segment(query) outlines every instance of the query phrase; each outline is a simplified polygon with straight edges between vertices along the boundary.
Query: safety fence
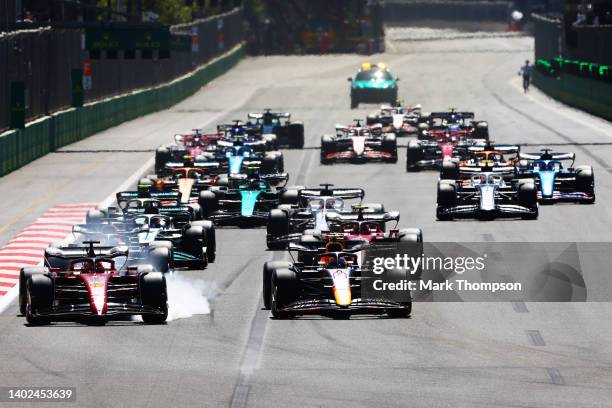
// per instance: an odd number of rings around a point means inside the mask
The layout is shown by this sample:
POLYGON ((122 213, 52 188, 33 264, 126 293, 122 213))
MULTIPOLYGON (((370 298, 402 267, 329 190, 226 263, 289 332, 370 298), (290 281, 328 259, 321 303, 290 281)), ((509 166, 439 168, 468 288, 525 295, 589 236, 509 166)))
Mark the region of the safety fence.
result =
MULTIPOLYGON (((91 87, 83 92, 84 101, 89 102, 171 81, 232 48, 243 41, 242 10, 236 9, 229 12, 183 25, 171 27, 170 31, 177 37, 181 37, 183 47, 176 47, 167 54, 137 50, 109 52, 104 51, 90 55, 84 48, 85 29, 46 28, 13 32, 0 35, 0 131, 10 126, 11 84, 20 83, 24 90, 25 120, 29 121, 72 106, 73 69, 82 69, 87 61, 91 87)), ((102 26, 111 33, 115 26, 102 26)))
POLYGON ((60 147, 77 141, 108 128, 149 113, 169 107, 194 93, 205 84, 227 71, 241 59, 243 52, 243 44, 238 44, 228 52, 191 72, 170 82, 157 86, 85 104, 83 107, 66 109, 28 123, 24 129, 11 130, 0 135, 0 177, 60 147))

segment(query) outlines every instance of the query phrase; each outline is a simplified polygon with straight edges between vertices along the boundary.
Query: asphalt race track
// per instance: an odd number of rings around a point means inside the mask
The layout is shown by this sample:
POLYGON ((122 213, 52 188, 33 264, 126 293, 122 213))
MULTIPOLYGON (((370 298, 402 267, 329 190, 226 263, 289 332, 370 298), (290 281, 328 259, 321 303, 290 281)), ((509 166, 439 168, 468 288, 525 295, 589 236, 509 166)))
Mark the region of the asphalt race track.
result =
MULTIPOLYGON (((415 303, 411 319, 357 318, 342 320, 314 317, 285 321, 272 320, 261 304, 261 266, 266 259, 282 259, 284 254, 265 251, 265 229, 224 229, 217 232, 217 261, 204 271, 177 272, 191 283, 204 280, 212 313, 174 320, 163 326, 145 326, 136 322, 110 323, 103 327, 61 323, 46 327, 27 327, 14 301, 0 316, 0 384, 4 386, 76 386, 78 407, 145 407, 222 406, 282 407, 286 406, 537 407, 601 407, 612 402, 612 303, 415 303)), ((592 164, 596 174, 597 204, 542 207, 538 221, 435 222, 436 172, 405 173, 405 147, 397 164, 319 165, 319 135, 333 129, 333 125, 364 117, 377 106, 365 105, 350 111, 347 77, 353 75, 364 58, 356 55, 251 58, 174 108, 135 120, 65 148, 0 179, 0 245, 4 243, 55 204, 101 202, 146 164, 156 146, 170 141, 172 134, 197 127, 212 128, 216 123, 246 117, 246 113, 268 107, 290 111, 295 119, 304 120, 307 136, 305 150, 284 151, 291 184, 316 185, 321 182, 366 189, 366 201, 380 202, 401 212, 401 227, 421 226, 426 241, 609 241, 612 210, 612 168, 607 159, 612 153, 612 124, 558 104, 534 90, 524 96, 516 73, 524 59, 532 57, 533 38, 499 38, 401 42, 391 43, 386 54, 371 59, 385 61, 400 79, 400 96, 407 104, 421 103, 425 111, 451 108, 476 111, 477 117, 488 120, 494 141, 542 144, 577 152, 577 164, 592 164)))

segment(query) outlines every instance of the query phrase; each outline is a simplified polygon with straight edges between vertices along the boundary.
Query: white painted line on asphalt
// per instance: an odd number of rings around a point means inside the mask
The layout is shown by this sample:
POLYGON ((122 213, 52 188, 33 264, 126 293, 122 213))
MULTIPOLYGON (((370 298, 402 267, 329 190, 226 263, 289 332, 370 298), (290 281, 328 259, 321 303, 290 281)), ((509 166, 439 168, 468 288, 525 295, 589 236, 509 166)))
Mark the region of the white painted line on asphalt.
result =
POLYGON ((565 382, 558 369, 556 368, 546 368, 546 371, 548 375, 550 383, 554 385, 563 385, 566 383, 565 382))
POLYGON ((539 330, 527 330, 526 332, 529 342, 534 346, 539 346, 537 347, 545 346, 546 344, 539 330))

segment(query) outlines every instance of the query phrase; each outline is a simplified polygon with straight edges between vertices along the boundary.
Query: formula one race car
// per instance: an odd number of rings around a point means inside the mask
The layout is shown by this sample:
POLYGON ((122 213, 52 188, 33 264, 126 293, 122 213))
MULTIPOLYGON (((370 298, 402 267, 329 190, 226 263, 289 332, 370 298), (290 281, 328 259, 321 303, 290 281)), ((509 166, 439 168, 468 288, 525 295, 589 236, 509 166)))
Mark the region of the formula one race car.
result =
POLYGON ((448 180, 442 179, 438 183, 436 216, 440 220, 451 220, 455 218, 475 218, 488 220, 500 217, 519 217, 523 219, 536 219, 538 215, 538 208, 536 187, 532 180, 519 180, 511 182, 506 182, 502 174, 490 172, 475 173, 467 180, 448 180))
POLYGON ((235 120, 230 124, 221 124, 217 125, 217 132, 222 134, 222 139, 231 142, 238 141, 245 145, 250 146, 255 150, 263 151, 268 150, 274 150, 278 149, 278 140, 276 134, 262 134, 262 127, 251 123, 245 123, 240 120, 235 120))
MULTIPOLYGON (((333 244, 322 251, 305 249, 300 247, 289 249, 293 251, 308 253, 304 258, 315 258, 311 266, 300 262, 267 262, 263 269, 263 298, 265 308, 270 309, 275 318, 292 318, 299 315, 316 314, 325 315, 337 318, 348 318, 353 314, 385 314, 395 318, 408 317, 411 312, 412 303, 410 298, 401 301, 385 298, 382 294, 375 298, 362 297, 362 286, 363 280, 362 269, 358 261, 358 249, 343 250, 341 245, 333 244)), ((406 276, 399 271, 393 271, 400 280, 406 276)))
POLYGON ((201 129, 194 129, 192 134, 178 134, 174 136, 175 142, 173 143, 161 146, 156 149, 155 158, 155 173, 162 173, 168 162, 177 162, 182 163, 186 155, 196 160, 207 150, 223 137, 222 133, 210 134, 203 134, 201 129))
POLYGON ((196 202, 200 191, 208 189, 213 185, 217 185, 223 177, 218 175, 220 167, 219 163, 185 162, 182 165, 178 163, 169 162, 161 173, 157 175, 150 175, 145 178, 140 179, 137 186, 139 192, 180 192, 180 203, 185 204, 196 202))
POLYGON ((368 212, 366 206, 354 206, 354 213, 332 212, 326 214, 327 223, 330 230, 326 231, 309 230, 299 238, 299 245, 311 249, 323 248, 328 242, 340 242, 344 248, 364 247, 364 245, 377 244, 392 242, 423 242, 422 230, 418 228, 397 228, 399 221, 399 212, 368 212), (394 228, 386 229, 386 223, 395 222, 394 228))
POLYGON ((248 114, 248 119, 255 119, 255 124, 260 127, 263 135, 272 134, 276 135, 278 146, 283 146, 300 149, 304 147, 304 126, 302 122, 290 122, 291 113, 287 112, 273 112, 269 109, 265 109, 263 113, 252 113, 248 114), (284 124, 281 120, 285 119, 284 124))
POLYGON ((393 133, 398 137, 412 135, 417 133, 421 112, 421 105, 417 105, 413 107, 389 106, 382 106, 379 112, 367 116, 366 123, 369 126, 380 124, 382 125, 382 133, 393 133))
POLYGON ((431 140, 447 134, 453 137, 462 138, 471 138, 485 140, 489 139, 488 123, 485 121, 477 121, 473 112, 459 112, 452 109, 447 112, 433 112, 420 118, 421 122, 418 126, 418 138, 422 140, 431 140))
POLYGON ((447 160, 443 162, 440 171, 440 179, 452 179, 452 180, 469 178, 471 174, 487 171, 491 172, 502 173, 510 179, 514 177, 515 166, 518 160, 518 155, 521 147, 514 145, 504 145, 487 142, 486 144, 467 147, 467 158, 463 161, 459 161, 447 160))
POLYGON ((355 125, 349 126, 336 125, 336 135, 323 135, 321 138, 321 154, 320 159, 322 164, 330 164, 334 162, 340 162, 363 163, 369 161, 380 161, 392 163, 397 162, 397 142, 394 134, 374 134, 372 130, 361 125, 361 120, 355 119, 355 125))
POLYGON ((20 308, 24 309, 27 322, 31 325, 48 324, 52 321, 85 319, 92 323, 103 324, 110 318, 128 318, 135 315, 140 315, 145 323, 159 324, 166 321, 168 313, 166 281, 162 273, 154 272, 150 265, 128 267, 123 270, 117 263, 128 256, 127 249, 121 248, 98 248, 94 246, 97 242, 85 242, 86 246, 64 256, 59 250, 54 257, 66 266, 62 268, 56 267, 46 268, 38 267, 21 269, 20 291, 24 292, 20 299, 20 308))
POLYGON ((574 167, 575 153, 554 153, 547 149, 543 149, 541 153, 523 153, 519 154, 520 161, 516 168, 516 176, 520 178, 533 177, 538 190, 538 199, 540 203, 551 203, 559 201, 576 202, 587 204, 595 203, 595 188, 593 167, 589 166, 580 166, 574 167), (570 167, 564 168, 563 161, 571 161, 570 167))
POLYGON ((447 131, 447 133, 439 134, 429 140, 410 140, 407 147, 406 166, 406 171, 418 171, 422 169, 435 168, 441 168, 444 163, 450 161, 463 161, 469 159, 470 155, 468 149, 479 141, 474 139, 456 136, 447 131))
MULTIPOLYGON (((168 207, 158 206, 156 201, 143 201, 147 211, 143 212, 138 208, 125 208, 123 214, 119 215, 109 210, 100 213, 98 217, 88 217, 87 223, 73 226, 73 234, 76 242, 91 240, 98 240, 107 245, 128 245, 130 252, 129 264, 146 262, 152 264, 159 272, 167 272, 175 267, 187 267, 193 269, 202 269, 215 260, 216 254, 216 235, 213 223, 207 220, 193 220, 188 207, 168 207)), ((128 204, 135 201, 139 202, 144 199, 127 200, 128 204)), ((121 206, 125 205, 126 198, 121 198, 121 206)))
POLYGON ((212 221, 217 225, 224 226, 232 225, 244 228, 266 225, 270 211, 281 203, 285 185, 273 188, 271 184, 286 183, 288 179, 288 174, 276 174, 274 175, 263 175, 254 178, 239 176, 229 178, 228 186, 217 186, 200 193, 199 202, 204 217, 212 221))
POLYGON ((375 64, 363 63, 359 71, 354 79, 350 77, 347 79, 351 84, 351 90, 350 94, 351 100, 351 109, 357 108, 359 103, 368 102, 385 102, 393 105, 397 100, 398 94, 398 89, 397 82, 400 78, 394 78, 385 64, 381 63, 375 64))
MULTIPOLYGON (((297 198, 294 203, 281 205, 270 212, 267 225, 267 245, 269 249, 285 249, 290 242, 298 242, 303 233, 312 233, 330 230, 327 216, 333 213, 351 214, 358 210, 350 201, 360 206, 365 194, 364 189, 354 188, 332 188, 333 184, 321 184, 320 188, 302 188, 290 191, 297 194, 297 198)), ((377 203, 363 205, 360 211, 364 214, 384 214, 384 205, 377 203)))

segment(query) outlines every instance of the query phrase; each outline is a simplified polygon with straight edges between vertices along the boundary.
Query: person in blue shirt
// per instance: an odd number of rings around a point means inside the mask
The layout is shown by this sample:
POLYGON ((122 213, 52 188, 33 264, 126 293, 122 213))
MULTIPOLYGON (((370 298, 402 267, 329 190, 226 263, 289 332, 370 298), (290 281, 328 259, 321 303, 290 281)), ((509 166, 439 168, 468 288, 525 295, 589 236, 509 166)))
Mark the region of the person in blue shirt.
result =
POLYGON ((529 60, 526 60, 524 65, 521 68, 518 75, 522 75, 523 79, 523 84, 524 92, 527 92, 530 84, 530 76, 532 67, 529 63, 529 60))

